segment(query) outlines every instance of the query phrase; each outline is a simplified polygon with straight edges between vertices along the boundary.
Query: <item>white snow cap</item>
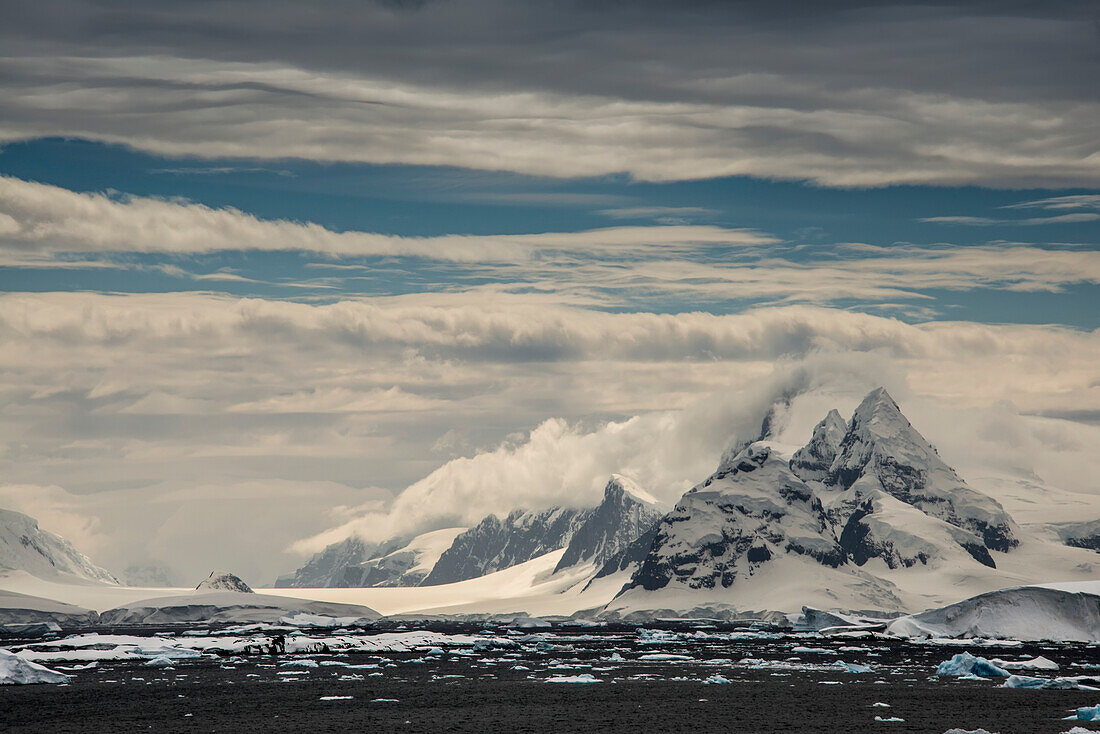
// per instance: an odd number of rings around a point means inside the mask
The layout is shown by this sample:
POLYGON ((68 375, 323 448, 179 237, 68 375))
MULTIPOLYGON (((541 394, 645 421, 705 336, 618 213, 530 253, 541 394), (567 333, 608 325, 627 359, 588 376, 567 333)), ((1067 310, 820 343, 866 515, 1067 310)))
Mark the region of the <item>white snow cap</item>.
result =
POLYGON ((636 499, 644 503, 656 505, 663 504, 651 494, 632 479, 621 474, 613 473, 610 477, 609 481, 605 489, 605 495, 616 486, 627 494, 631 495, 636 499))

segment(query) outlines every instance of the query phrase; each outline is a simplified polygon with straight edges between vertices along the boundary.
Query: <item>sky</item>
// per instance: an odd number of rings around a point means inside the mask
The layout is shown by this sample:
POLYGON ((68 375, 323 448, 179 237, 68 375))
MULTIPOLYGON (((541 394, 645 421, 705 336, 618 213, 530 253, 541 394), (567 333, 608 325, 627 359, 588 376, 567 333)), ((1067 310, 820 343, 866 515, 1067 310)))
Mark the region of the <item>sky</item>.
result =
POLYGON ((790 439, 803 435, 831 406, 849 412, 864 392, 884 384, 919 428, 975 487, 1041 485, 1093 498, 1100 462, 1100 10, 1090 2, 875 3, 429 0, 414 2, 0 2, 0 364, 0 505, 31 514, 121 576, 131 566, 161 566, 183 584, 225 567, 260 586, 352 533, 375 543, 522 508, 594 504, 610 472, 624 472, 668 502, 709 474, 730 442, 750 435, 775 399, 792 401, 790 439))

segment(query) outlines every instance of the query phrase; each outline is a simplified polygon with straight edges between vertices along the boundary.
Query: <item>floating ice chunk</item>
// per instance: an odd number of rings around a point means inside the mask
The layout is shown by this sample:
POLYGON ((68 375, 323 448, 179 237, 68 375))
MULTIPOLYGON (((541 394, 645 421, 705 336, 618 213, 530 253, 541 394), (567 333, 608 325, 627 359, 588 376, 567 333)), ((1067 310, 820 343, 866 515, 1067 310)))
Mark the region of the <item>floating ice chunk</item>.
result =
POLYGON ((1011 675, 1002 686, 1008 688, 1025 689, 1061 690, 1076 689, 1097 690, 1091 687, 1083 685, 1078 679, 1061 677, 1050 679, 1029 676, 1011 675))
POLYGON ((541 652, 573 652, 575 649, 573 645, 567 644, 555 644, 543 641, 536 643, 535 649, 541 652))
POLYGON ((836 654, 835 650, 824 648, 818 648, 802 646, 795 646, 791 648, 791 652, 795 653, 810 654, 836 654))
POLYGON ((175 662, 172 658, 163 655, 151 659, 147 661, 146 665, 153 667, 165 667, 165 668, 173 666, 175 662))
POLYGON ((872 707, 883 708, 891 708, 891 705, 887 703, 883 702, 876 702, 872 704, 872 707))
POLYGON ((0 650, 0 685, 11 684, 64 683, 68 682, 72 676, 49 669, 36 663, 25 660, 5 650, 0 650))
POLYGON ((352 700, 354 696, 346 695, 347 696, 339 695, 335 695, 331 696, 320 696, 318 700, 325 701, 348 700, 352 700))
POLYGON ((399 701, 398 699, 388 698, 375 698, 377 699, 372 699, 371 703, 398 703, 399 701))
POLYGON ((474 640, 472 644, 473 651, 481 651, 495 649, 517 649, 520 647, 519 643, 512 640, 497 638, 480 638, 474 640))
POLYGON ((869 666, 853 663, 846 663, 842 661, 837 661, 833 666, 845 672, 857 674, 864 673, 870 673, 874 670, 869 666))
POLYGON ((1028 660, 1020 661, 1006 661, 995 658, 991 661, 1006 670, 1048 670, 1052 671, 1060 669, 1058 664, 1042 656, 1028 660))
POLYGON ((666 653, 650 653, 639 656, 638 660, 653 661, 675 661, 694 660, 691 656, 687 655, 666 653))
POLYGON ((890 717, 882 717, 875 715, 874 720, 878 722, 889 723, 893 723, 904 722, 905 720, 899 717, 892 716, 890 717))
POLYGON ((590 674, 581 674, 570 676, 556 676, 545 679, 545 682, 550 683, 587 684, 588 683, 602 683, 603 681, 590 674))
POLYGON ((371 626, 372 619, 365 617, 348 616, 344 617, 338 617, 300 612, 290 615, 280 617, 278 623, 282 625, 306 628, 327 628, 371 626))
POLYGON ((1088 707, 1081 707, 1077 708, 1075 714, 1071 718, 1080 721, 1100 721, 1100 705, 1088 707))
POLYGON ((943 734, 995 734, 983 728, 972 730, 966 730, 959 728, 952 728, 943 734))
POLYGON ((733 682, 718 673, 709 677, 702 682, 705 684, 718 684, 723 685, 732 683, 733 682))
POLYGON ((295 667, 314 668, 318 667, 318 662, 311 659, 299 659, 297 660, 291 660, 281 663, 281 667, 295 667))
POLYGON ((960 676, 971 674, 986 676, 1008 677, 1010 673, 984 658, 975 656, 967 652, 954 655, 951 659, 940 664, 937 668, 936 674, 944 676, 960 676))

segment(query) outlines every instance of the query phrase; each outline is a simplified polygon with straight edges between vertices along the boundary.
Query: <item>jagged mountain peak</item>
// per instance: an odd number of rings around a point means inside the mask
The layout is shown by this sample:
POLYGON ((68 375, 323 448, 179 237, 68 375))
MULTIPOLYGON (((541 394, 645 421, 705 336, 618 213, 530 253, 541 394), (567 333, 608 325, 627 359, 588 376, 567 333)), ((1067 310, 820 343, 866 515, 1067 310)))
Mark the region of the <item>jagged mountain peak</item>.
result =
POLYGON ((668 509, 634 481, 621 475, 613 474, 606 485, 603 502, 589 512, 582 523, 572 535, 564 553, 554 571, 593 561, 601 567, 620 554, 637 539, 651 530, 668 509))
POLYGON ((746 439, 735 438, 721 456, 718 471, 721 472, 731 466, 735 459, 750 445, 775 439, 786 427, 790 418, 790 397, 786 395, 781 397, 768 408, 761 422, 760 428, 752 438, 746 439))
POLYGON ((869 393, 855 411, 829 471, 829 483, 847 489, 872 467, 882 464, 885 457, 890 457, 887 463, 908 467, 913 470, 941 474, 961 483, 956 473, 942 461, 934 447, 912 426, 897 404, 885 389, 880 387, 869 393))
POLYGON ((611 499, 616 499, 621 495, 628 495, 637 501, 646 504, 657 505, 661 504, 657 499, 634 480, 621 474, 613 473, 606 484, 604 492, 604 503, 611 499))
POLYGON ((845 494, 834 500, 830 509, 835 519, 845 518, 865 499, 888 496, 946 523, 974 534, 977 538, 963 547, 982 545, 991 550, 1008 551, 1018 544, 1011 519, 997 501, 970 488, 939 456, 935 449, 907 420, 894 400, 882 387, 867 395, 855 411, 824 482, 827 488, 842 490, 845 494))
POLYGON ((791 468, 800 478, 822 480, 828 473, 847 431, 847 425, 836 409, 832 409, 815 427, 810 442, 794 454, 791 460, 791 468))
POLYGON ((593 511, 556 507, 537 511, 515 510, 502 519, 495 515, 489 515, 473 527, 457 535, 422 582, 424 586, 439 585, 477 577, 522 563, 538 556, 567 546, 578 528, 582 526, 593 511))

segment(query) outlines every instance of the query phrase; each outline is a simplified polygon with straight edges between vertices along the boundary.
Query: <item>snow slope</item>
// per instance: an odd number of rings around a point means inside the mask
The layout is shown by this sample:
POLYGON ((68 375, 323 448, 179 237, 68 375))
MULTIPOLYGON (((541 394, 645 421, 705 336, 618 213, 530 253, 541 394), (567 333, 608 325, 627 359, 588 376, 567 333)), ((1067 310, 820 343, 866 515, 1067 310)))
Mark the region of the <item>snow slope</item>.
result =
POLYGON ((95 622, 99 616, 95 611, 74 605, 48 599, 10 591, 0 590, 0 624, 25 624, 54 623, 64 627, 83 625, 95 622))
POLYGON ((981 637, 1026 640, 1053 640, 1100 641, 1100 595, 1037 587, 1017 587, 990 592, 949 605, 896 619, 888 625, 888 632, 901 636, 960 637, 981 637))
POLYGON ((119 583, 113 575, 96 565, 68 541, 60 536, 41 529, 35 519, 21 513, 0 509, 0 574, 12 571, 24 571, 43 578, 62 578, 66 576, 104 583, 119 583))
POLYGON ((584 582, 592 575, 593 567, 583 565, 553 573, 565 549, 558 549, 526 562, 480 577, 450 584, 404 588, 331 588, 315 589, 281 588, 261 591, 265 593, 337 602, 369 605, 384 615, 403 614, 429 615, 438 614, 507 614, 523 612, 532 615, 568 615, 580 609, 602 607, 621 588, 625 578, 617 577, 583 591, 584 582))
POLYGON ((295 599, 278 596, 236 591, 197 591, 189 594, 140 600, 103 612, 99 617, 102 624, 173 624, 203 622, 226 622, 243 623, 276 622, 285 617, 302 614, 331 617, 376 619, 381 615, 367 606, 295 599))

